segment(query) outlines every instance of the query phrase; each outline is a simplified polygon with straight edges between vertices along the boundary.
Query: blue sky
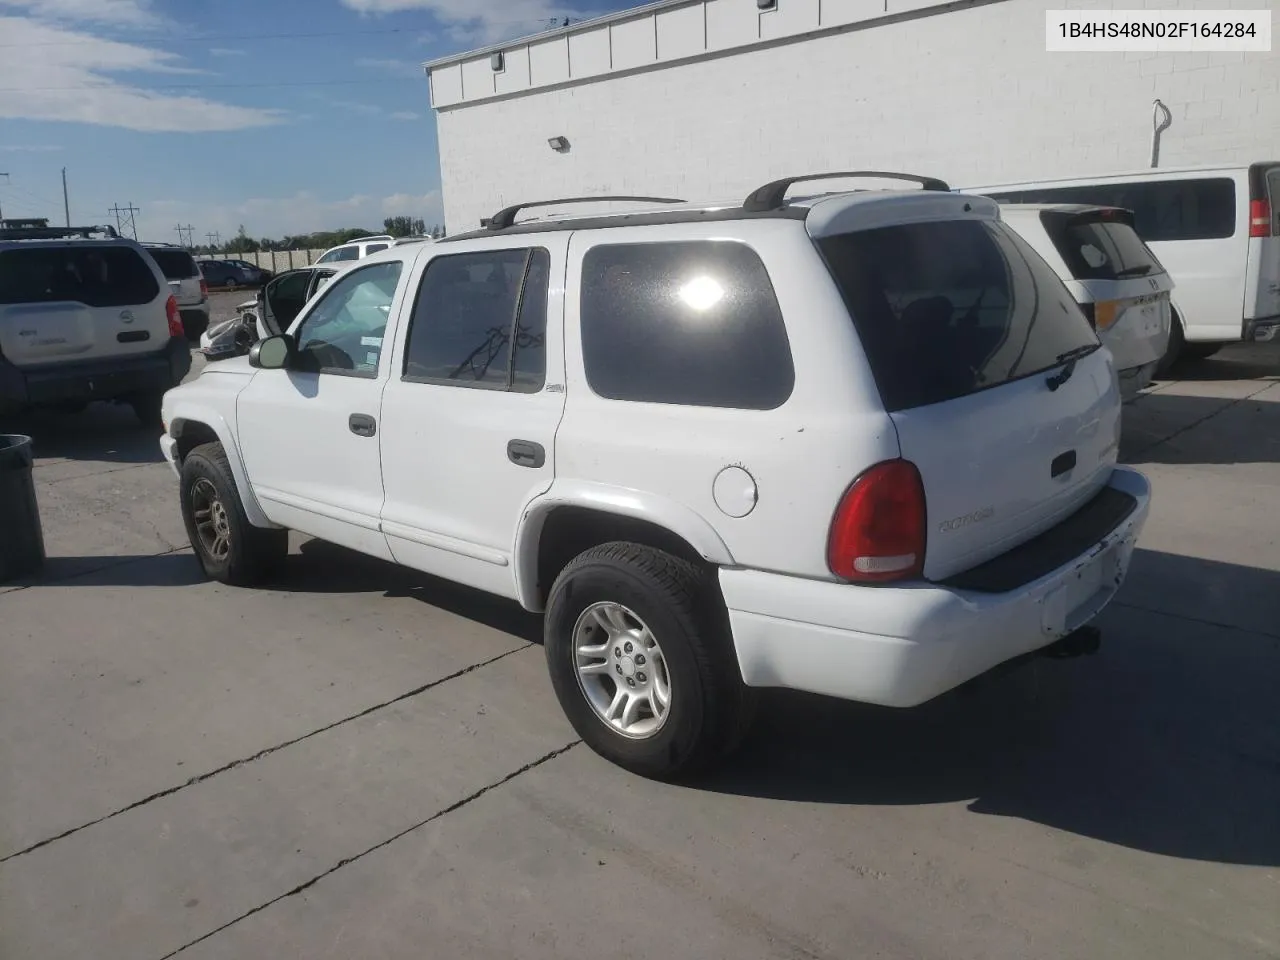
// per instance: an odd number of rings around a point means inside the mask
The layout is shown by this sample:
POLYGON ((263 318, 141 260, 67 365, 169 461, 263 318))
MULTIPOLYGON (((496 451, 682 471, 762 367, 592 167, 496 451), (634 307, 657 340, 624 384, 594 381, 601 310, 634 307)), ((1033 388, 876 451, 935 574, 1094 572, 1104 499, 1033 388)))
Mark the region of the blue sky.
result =
POLYGON ((5 216, 46 216, 61 222, 61 168, 67 169, 73 223, 112 222, 107 210, 113 203, 137 205, 140 239, 177 241, 174 225, 191 223, 198 238, 214 230, 227 239, 241 223, 253 237, 349 226, 380 228, 383 216, 406 214, 441 221, 436 135, 421 61, 544 29, 550 17, 586 17, 632 4, 612 0, 446 0, 0 0, 0 173, 0 206, 5 216))

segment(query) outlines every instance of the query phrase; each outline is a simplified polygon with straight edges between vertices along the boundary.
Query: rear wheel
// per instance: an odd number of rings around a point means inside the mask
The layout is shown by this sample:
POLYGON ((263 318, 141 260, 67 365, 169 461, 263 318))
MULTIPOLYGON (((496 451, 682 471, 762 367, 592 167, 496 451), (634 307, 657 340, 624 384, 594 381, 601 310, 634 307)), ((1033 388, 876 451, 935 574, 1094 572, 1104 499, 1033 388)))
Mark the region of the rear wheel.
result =
POLYGON ((1157 364, 1155 375, 1162 378, 1166 377, 1171 369, 1181 357, 1186 346, 1181 320, 1178 314, 1174 312, 1171 318, 1170 332, 1167 349, 1164 355, 1157 364))
POLYGON ((147 427, 157 427, 162 425, 162 417, 161 410, 164 393, 160 391, 153 391, 133 396, 129 402, 135 414, 143 425, 147 427))
POLYGON ((663 551, 633 543, 612 542, 589 549, 567 565, 552 587, 545 619, 545 651, 555 693, 572 726, 593 750, 612 762, 643 776, 666 779, 692 774, 732 750, 744 733, 754 706, 754 692, 742 685, 723 609, 711 573, 663 551))
POLYGON ((182 460, 180 502, 184 521, 192 547, 206 575, 221 582, 234 585, 254 585, 262 582, 278 567, 287 554, 287 531, 282 529, 266 529, 255 527, 248 521, 223 447, 217 442, 197 446, 182 460))

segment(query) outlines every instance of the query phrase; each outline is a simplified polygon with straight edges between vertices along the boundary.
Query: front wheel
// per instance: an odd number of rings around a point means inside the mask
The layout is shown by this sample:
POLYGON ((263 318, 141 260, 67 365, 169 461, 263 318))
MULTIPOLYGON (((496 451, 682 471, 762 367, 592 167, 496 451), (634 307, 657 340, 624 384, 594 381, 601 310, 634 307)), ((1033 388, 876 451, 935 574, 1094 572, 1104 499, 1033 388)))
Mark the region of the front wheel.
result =
POLYGON ((266 529, 255 527, 248 521, 223 446, 215 442, 196 447, 182 460, 180 497, 181 509, 191 545, 206 575, 215 580, 232 585, 255 585, 267 579, 287 554, 287 531, 282 529, 266 529))
POLYGON ((723 609, 711 573, 655 548, 624 542, 600 544, 578 556, 562 572, 552 588, 545 619, 545 652, 554 689, 564 712, 583 740, 601 756, 639 775, 663 779, 694 773, 730 751, 745 731, 754 703, 753 693, 742 684, 723 609))

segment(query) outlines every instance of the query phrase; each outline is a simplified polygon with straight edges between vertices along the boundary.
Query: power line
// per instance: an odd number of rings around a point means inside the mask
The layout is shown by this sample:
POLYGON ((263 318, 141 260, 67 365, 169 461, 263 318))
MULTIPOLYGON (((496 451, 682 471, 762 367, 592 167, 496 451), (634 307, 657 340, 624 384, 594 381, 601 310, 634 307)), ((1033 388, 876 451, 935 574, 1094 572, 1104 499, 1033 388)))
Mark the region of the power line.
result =
MULTIPOLYGON (((418 83, 418 79, 400 78, 376 79, 319 80, 252 83, 202 84, 187 84, 147 86, 147 90, 175 90, 236 89, 346 85, 365 85, 418 83)), ((110 89, 95 84, 82 84, 73 86, 29 86, 0 88, 0 92, 67 92, 110 89)))
POLYGON ((192 233, 193 229, 192 225, 183 225, 179 224, 174 227, 179 236, 179 245, 190 249, 194 246, 192 233))
POLYGON ((210 232, 205 235, 209 242, 209 246, 212 248, 216 248, 220 242, 220 232, 210 232))
POLYGON ((126 230, 135 241, 137 237, 135 214, 141 211, 130 202, 127 207, 120 207, 117 203, 108 211, 116 216, 117 232, 123 236, 126 230))

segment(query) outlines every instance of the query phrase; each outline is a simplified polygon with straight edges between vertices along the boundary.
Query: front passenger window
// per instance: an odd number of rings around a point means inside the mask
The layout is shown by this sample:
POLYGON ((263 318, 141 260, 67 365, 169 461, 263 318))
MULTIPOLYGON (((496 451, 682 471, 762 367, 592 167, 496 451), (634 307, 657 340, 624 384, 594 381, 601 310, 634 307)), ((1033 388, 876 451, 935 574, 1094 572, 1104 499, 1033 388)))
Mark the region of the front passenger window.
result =
POLYGON ((403 263, 397 260, 356 269, 331 283, 324 291, 318 302, 294 333, 298 355, 298 369, 319 373, 334 373, 372 378, 376 376, 387 322, 403 263))

